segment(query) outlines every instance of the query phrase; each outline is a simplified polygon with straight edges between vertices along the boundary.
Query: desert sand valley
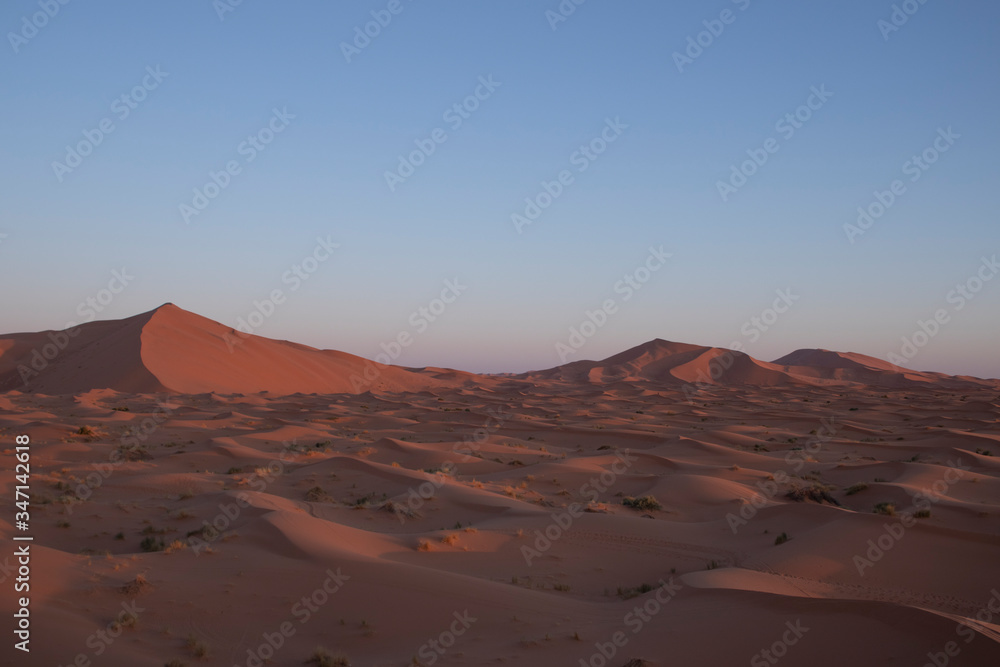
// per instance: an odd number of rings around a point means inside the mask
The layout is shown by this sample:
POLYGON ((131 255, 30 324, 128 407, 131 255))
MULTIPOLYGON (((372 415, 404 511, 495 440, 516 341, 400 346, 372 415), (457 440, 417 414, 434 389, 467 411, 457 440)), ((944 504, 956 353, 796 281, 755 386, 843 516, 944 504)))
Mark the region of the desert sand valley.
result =
MULTIPOLYGON (((243 334, 168 304, 132 319, 84 324, 70 343, 23 378, 35 352, 56 339, 47 333, 0 336, 0 416, 5 498, 14 497, 15 436, 31 438, 31 659, 31 665, 482 665, 623 667, 681 665, 998 665, 1000 653, 1000 382, 907 371, 861 355, 803 349, 771 364, 722 350, 655 340, 607 359, 518 375, 479 375, 446 369, 385 367, 351 356, 243 334)), ((8 619, 18 603, 7 585, 0 602, 8 619)), ((5 539, 16 534, 12 510, 0 518, 5 539)), ((10 549, 1 576, 17 576, 10 549)), ((13 661, 10 642, 4 642, 4 665, 13 661)))

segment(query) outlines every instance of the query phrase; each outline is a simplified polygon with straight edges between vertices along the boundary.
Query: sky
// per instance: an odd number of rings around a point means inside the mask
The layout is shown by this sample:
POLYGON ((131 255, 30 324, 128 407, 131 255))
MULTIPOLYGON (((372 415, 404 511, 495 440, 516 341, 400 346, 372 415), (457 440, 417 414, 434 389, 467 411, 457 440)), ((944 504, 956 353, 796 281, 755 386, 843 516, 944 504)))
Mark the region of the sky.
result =
POLYGON ((166 302, 260 335, 373 357, 384 351, 405 366, 444 366, 479 372, 519 372, 581 359, 600 359, 655 338, 741 349, 764 361, 811 347, 863 353, 922 370, 1000 378, 1000 301, 998 204, 1000 5, 990 2, 845 0, 840 2, 528 0, 478 1, 383 0, 350 2, 11 0, 0 7, 0 183, 0 332, 63 329, 68 323, 133 316, 166 302))

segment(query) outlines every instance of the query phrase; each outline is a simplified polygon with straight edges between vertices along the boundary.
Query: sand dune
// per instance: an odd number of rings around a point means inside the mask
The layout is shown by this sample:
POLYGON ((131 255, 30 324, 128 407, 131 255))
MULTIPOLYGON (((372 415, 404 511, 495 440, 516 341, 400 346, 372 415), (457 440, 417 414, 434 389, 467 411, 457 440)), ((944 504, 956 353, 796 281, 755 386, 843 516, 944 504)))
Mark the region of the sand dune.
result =
POLYGON ((904 388, 923 385, 956 388, 969 385, 996 386, 996 381, 964 376, 949 376, 940 373, 922 372, 898 367, 886 361, 858 353, 837 352, 820 349, 799 349, 776 360, 772 364, 782 367, 788 372, 796 375, 844 381, 871 386, 904 388))
POLYGON ((317 349, 286 341, 279 341, 241 332, 167 303, 153 311, 123 320, 91 323, 78 326, 72 337, 65 331, 7 335, 0 339, 0 388, 50 393, 74 393, 103 388, 132 392, 221 393, 360 393, 371 390, 414 391, 443 384, 431 375, 415 373, 398 367, 381 365, 346 353, 317 349), (68 342, 61 351, 55 341, 68 342))
POLYGON ((744 353, 721 348, 699 346, 656 339, 599 361, 577 361, 553 368, 524 374, 520 378, 543 381, 559 380, 571 383, 605 384, 619 382, 649 381, 658 384, 680 384, 697 385, 722 384, 768 386, 790 385, 799 386, 864 386, 902 388, 922 386, 954 389, 965 386, 998 387, 997 381, 962 376, 958 377, 899 368, 885 361, 859 354, 808 349, 798 350, 772 362, 757 360, 744 353))
MULTIPOLYGON (((598 362, 581 362, 518 376, 481 377, 459 371, 387 367, 371 386, 353 387, 349 378, 368 363, 354 356, 251 336, 230 354, 227 328, 169 305, 133 319, 90 324, 24 388, 16 367, 52 337, 45 333, 1 337, 0 372, 10 390, 0 395, 0 434, 32 436, 33 623, 37 638, 29 664, 139 665, 306 665, 318 646, 343 653, 349 665, 604 665, 610 667, 752 664, 808 665, 924 665, 951 647, 947 665, 1000 665, 1000 608, 1000 387, 996 382, 903 371, 862 356, 805 349, 770 363, 712 348, 656 340, 598 362), (286 622, 292 631, 274 649, 269 642, 286 622), (139 610, 132 619, 120 616, 129 603, 139 610), (94 633, 117 632, 109 644, 94 633)), ((15 607, 11 586, 3 585, 0 614, 15 607)), ((0 516, 0 534, 13 535, 12 514, 0 516)), ((8 471, 15 465, 11 443, 0 454, 8 471)), ((13 495, 13 476, 0 479, 0 494, 13 495)), ((0 646, 2 665, 14 659, 9 641, 0 646)))

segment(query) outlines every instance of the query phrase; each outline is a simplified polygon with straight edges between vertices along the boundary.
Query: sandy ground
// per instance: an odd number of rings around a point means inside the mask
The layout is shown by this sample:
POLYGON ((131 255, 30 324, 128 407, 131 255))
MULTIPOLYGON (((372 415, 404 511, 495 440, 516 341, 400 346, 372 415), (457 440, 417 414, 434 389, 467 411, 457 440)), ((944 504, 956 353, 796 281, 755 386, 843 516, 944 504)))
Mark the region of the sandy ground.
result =
MULTIPOLYGON (((702 385, 698 390, 660 377, 670 365, 660 343, 640 351, 656 361, 608 371, 612 363, 508 378, 397 369, 396 384, 424 376, 426 383, 356 393, 193 393, 92 390, 58 393, 0 393, 1 493, 14 497, 15 435, 31 436, 31 656, 15 651, 6 629, 0 663, 34 665, 305 665, 629 665, 1000 665, 1000 385, 988 382, 949 385, 922 378, 904 387, 865 387, 816 383, 702 385)), ((10 626, 15 572, 13 508, 0 517, 3 536, 0 606, 10 626)))

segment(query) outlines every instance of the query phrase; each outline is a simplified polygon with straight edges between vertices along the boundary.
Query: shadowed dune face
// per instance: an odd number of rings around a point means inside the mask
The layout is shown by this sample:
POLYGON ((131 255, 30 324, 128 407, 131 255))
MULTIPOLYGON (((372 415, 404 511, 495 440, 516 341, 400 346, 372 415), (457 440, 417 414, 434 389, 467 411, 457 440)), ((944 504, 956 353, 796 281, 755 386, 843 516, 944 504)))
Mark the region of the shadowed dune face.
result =
POLYGON ((94 322, 71 330, 7 335, 0 337, 0 390, 33 391, 50 394, 83 392, 95 388, 114 388, 122 391, 151 392, 164 391, 165 387, 143 364, 141 356, 141 334, 154 315, 154 311, 122 320, 94 322))
MULTIPOLYGON (((1000 665, 1000 443, 1000 386, 993 382, 883 369, 859 356, 803 350, 771 364, 715 348, 654 341, 606 359, 510 377, 481 377, 448 369, 387 367, 365 388, 349 381, 367 362, 354 356, 250 336, 228 350, 229 328, 169 306, 124 321, 88 325, 35 379, 37 390, 0 393, 0 438, 32 437, 33 620, 38 664, 99 664, 158 667, 167 663, 243 665, 324 665, 318 646, 354 665, 673 665, 785 664, 789 665, 924 664, 943 654, 951 665, 1000 665), (874 373, 887 384, 870 386, 823 373, 874 373)), ((44 333, 0 337, 0 377, 10 378, 20 360, 52 337, 44 333)), ((11 587, 2 588, 0 614, 15 609, 11 587)), ((6 470, 15 468, 13 444, 0 452, 6 470)), ((10 514, 0 517, 3 535, 14 534, 10 514)), ((0 647, 3 665, 13 651, 7 642, 0 647)), ((12 496, 12 475, 0 487, 12 496)))
POLYGON ((845 353, 819 349, 799 349, 772 362, 777 365, 794 366, 804 366, 817 368, 878 370, 892 372, 896 372, 900 370, 887 361, 864 355, 853 353, 845 353))

